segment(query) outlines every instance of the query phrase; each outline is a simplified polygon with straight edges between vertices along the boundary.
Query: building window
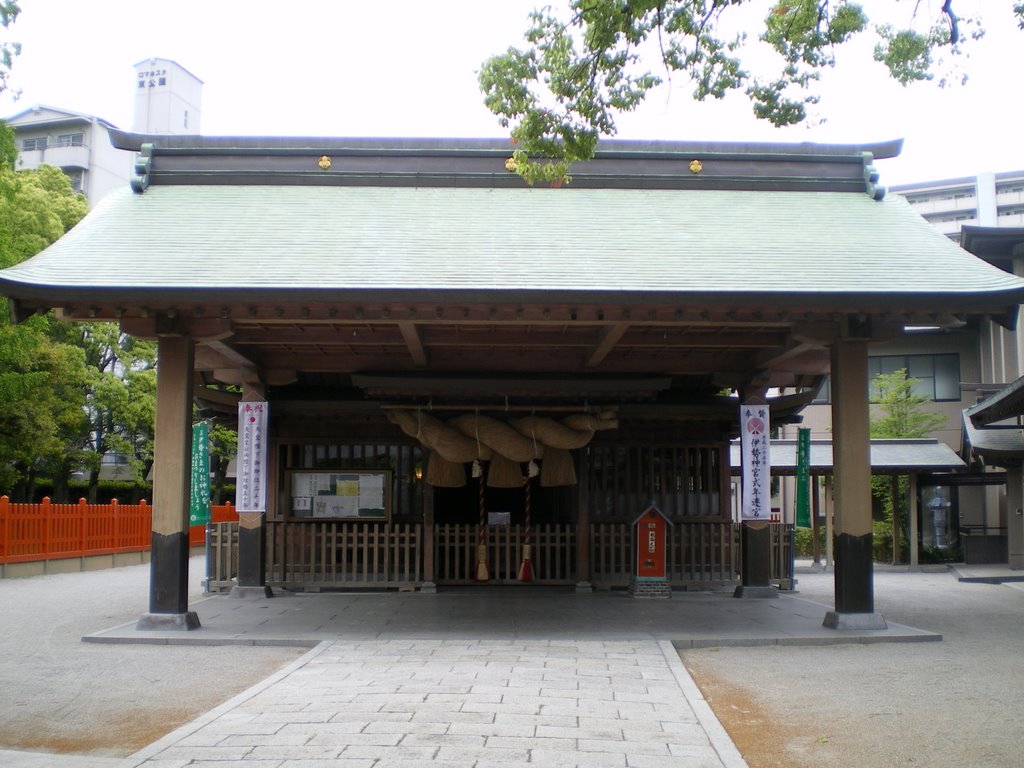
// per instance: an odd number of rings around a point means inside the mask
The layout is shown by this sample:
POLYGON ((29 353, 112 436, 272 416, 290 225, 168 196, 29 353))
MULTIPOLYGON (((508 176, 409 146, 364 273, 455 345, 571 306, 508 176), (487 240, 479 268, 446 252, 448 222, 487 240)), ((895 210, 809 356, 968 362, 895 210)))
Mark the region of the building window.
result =
POLYGON ((83 188, 84 178, 84 171, 81 169, 73 169, 64 169, 64 172, 68 177, 71 183, 73 190, 80 193, 84 192, 83 188))
POLYGON ((47 145, 47 137, 42 137, 22 139, 22 151, 37 151, 46 149, 47 145))
MULTIPOLYGON (((872 383, 878 374, 890 374, 902 369, 908 377, 916 380, 914 394, 935 401, 956 401, 961 398, 960 385, 959 358, 956 353, 945 354, 899 355, 870 357, 868 361, 869 379, 872 383)), ((871 383, 871 401, 877 400, 877 388, 871 383)))
MULTIPOLYGON (((908 377, 918 380, 913 394, 935 401, 956 401, 961 399, 959 367, 959 358, 956 353, 951 354, 875 356, 869 357, 868 368, 870 400, 875 403, 878 398, 877 389, 874 385, 874 378, 881 373, 887 374, 903 369, 908 377)), ((812 404, 823 405, 831 403, 831 379, 827 376, 812 404)))
POLYGON ((57 140, 57 147, 81 147, 84 143, 84 134, 80 132, 77 133, 58 135, 57 140))

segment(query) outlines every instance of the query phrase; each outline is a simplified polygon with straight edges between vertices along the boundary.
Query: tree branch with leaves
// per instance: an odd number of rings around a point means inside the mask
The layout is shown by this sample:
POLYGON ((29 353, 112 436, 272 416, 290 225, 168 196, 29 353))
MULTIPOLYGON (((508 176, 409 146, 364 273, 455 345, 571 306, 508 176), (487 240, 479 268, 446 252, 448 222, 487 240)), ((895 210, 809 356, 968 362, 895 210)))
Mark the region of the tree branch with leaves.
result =
MULTIPOLYGON (((927 18, 920 0, 888 0, 873 7, 892 10, 895 5, 908 9, 904 24, 871 23, 861 4, 826 0, 774 0, 765 18, 750 26, 754 0, 569 0, 565 6, 532 11, 524 48, 513 47, 484 61, 478 79, 486 104, 517 145, 509 166, 531 184, 542 180, 557 185, 568 181, 571 164, 593 157, 599 137, 616 135, 615 115, 634 110, 654 88, 679 73, 690 79, 694 100, 720 99, 732 92, 744 93, 757 117, 780 127, 803 122, 820 99, 815 87, 824 71, 836 65, 836 50, 868 30, 877 37, 872 57, 898 82, 906 84, 935 78, 945 65, 944 56, 960 54, 964 43, 982 36, 981 19, 957 15, 953 0, 945 0, 932 18, 927 18), (754 71, 755 58, 747 44, 750 34, 774 53, 774 65, 754 71)), ((1013 7, 1024 29, 1024 2, 1013 7)))

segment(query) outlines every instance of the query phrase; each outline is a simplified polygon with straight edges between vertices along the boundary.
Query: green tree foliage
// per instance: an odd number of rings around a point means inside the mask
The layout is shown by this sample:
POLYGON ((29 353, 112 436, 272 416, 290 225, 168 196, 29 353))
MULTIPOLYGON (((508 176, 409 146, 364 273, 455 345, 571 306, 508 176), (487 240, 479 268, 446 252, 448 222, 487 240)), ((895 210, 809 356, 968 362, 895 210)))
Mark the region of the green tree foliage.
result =
MULTIPOLYGON (((0 298, 0 491, 9 491, 32 480, 46 464, 59 460, 67 453, 68 437, 81 429, 85 420, 83 411, 85 386, 84 353, 75 346, 54 341, 52 333, 54 322, 49 316, 36 316, 17 326, 9 324, 7 301, 0 298)), ((0 268, 12 265, 37 252, 57 239, 87 212, 84 197, 74 193, 66 176, 58 169, 45 166, 37 170, 17 172, 5 165, 0 168, 0 268)))
MULTIPOLYGON (((945 0, 934 17, 926 18, 926 5, 906 0, 902 4, 907 14, 904 25, 871 24, 861 4, 823 0, 773 0, 766 16, 752 29, 736 31, 755 8, 754 0, 568 0, 555 9, 549 7, 532 12, 523 48, 512 47, 484 62, 478 77, 486 105, 510 131, 517 146, 509 166, 530 183, 546 181, 557 185, 568 180, 572 162, 592 158, 599 137, 616 134, 615 114, 635 109, 652 89, 677 72, 691 80, 695 100, 718 99, 735 90, 746 94, 757 117, 780 126, 802 122, 819 98, 814 88, 823 70, 835 66, 837 49, 868 30, 877 40, 873 56, 902 85, 934 78, 945 54, 960 54, 963 43, 981 36, 980 19, 958 17, 952 0, 945 0), (762 72, 753 72, 750 66, 760 61, 747 45, 748 33, 774 53, 774 64, 762 72)), ((1024 29, 1024 2, 1013 7, 1024 29)), ((891 2, 873 4, 878 11, 893 10, 891 2)))
MULTIPOLYGON (((20 52, 20 43, 0 39, 0 93, 9 87, 9 75, 14 59, 20 52)), ((18 3, 13 0, 0 0, 0 28, 7 30, 15 21, 20 11, 18 3)))
MULTIPOLYGON (((890 373, 877 375, 871 385, 873 407, 869 431, 872 438, 888 439, 925 437, 945 423, 944 415, 925 409, 929 399, 915 393, 919 380, 908 377, 905 368, 890 373)), ((902 541, 907 542, 908 485, 906 477, 897 478, 896 503, 898 507, 894 509, 891 477, 872 476, 872 493, 882 511, 882 519, 873 524, 873 537, 876 560, 891 560, 893 551, 892 539, 894 511, 903 529, 902 541)))
POLYGON ((211 470, 213 474, 211 489, 212 503, 221 505, 228 465, 237 452, 237 427, 214 423, 210 430, 210 448, 211 470))
POLYGON ((872 383, 873 416, 870 423, 870 433, 872 438, 919 438, 926 437, 945 422, 944 415, 924 409, 924 405, 930 401, 927 397, 915 394, 919 381, 908 377, 906 369, 900 369, 888 374, 878 374, 872 383))
POLYGON ((85 396, 83 429, 76 435, 68 435, 68 461, 50 467, 56 496, 64 481, 75 469, 84 468, 89 472, 88 498, 95 501, 102 459, 105 454, 117 454, 126 458, 139 480, 143 479, 151 466, 155 416, 156 350, 153 342, 136 339, 120 332, 117 326, 111 323, 72 324, 60 322, 53 325, 51 333, 54 339, 82 350, 84 358, 85 381, 83 385, 85 396))

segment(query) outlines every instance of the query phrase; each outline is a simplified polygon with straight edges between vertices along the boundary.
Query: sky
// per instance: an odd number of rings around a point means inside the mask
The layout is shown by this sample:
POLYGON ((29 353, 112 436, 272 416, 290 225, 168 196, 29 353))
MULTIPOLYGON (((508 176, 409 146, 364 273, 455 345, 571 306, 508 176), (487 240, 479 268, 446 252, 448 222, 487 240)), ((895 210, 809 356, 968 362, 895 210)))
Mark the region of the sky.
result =
MULTIPOLYGON (((261 0, 173 0, 167 3, 132 0, 20 0, 22 14, 4 37, 23 44, 11 78, 21 97, 0 93, 0 116, 10 116, 37 103, 96 115, 122 128, 131 129, 135 63, 157 56, 174 60, 204 81, 201 132, 207 135, 434 137, 502 137, 507 135, 483 104, 475 76, 487 56, 521 44, 532 7, 564 0, 395 0, 374 3, 339 0, 292 0, 291 4, 261 0)), ((1024 34, 1013 22, 1010 0, 956 0, 958 11, 983 8, 987 33, 962 65, 969 76, 967 85, 941 89, 930 83, 904 88, 888 79, 882 67, 870 61, 870 43, 846 53, 823 81, 818 123, 778 129, 755 119, 741 94, 713 103, 693 102, 688 81, 679 75, 650 96, 637 112, 620 117, 618 138, 643 140, 862 143, 904 139, 901 157, 877 162, 883 184, 892 185, 1024 169, 1020 75, 1024 70, 1024 34)), ((915 0, 861 0, 868 14, 881 7, 909 14, 915 0)))

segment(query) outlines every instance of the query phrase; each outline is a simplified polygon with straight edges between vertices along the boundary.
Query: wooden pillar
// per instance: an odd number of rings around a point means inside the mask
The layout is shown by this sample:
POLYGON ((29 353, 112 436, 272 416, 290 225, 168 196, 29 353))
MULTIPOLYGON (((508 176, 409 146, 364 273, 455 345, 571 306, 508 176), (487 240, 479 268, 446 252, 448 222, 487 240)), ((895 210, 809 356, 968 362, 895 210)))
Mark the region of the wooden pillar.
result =
POLYGON ((812 529, 812 545, 813 561, 816 565, 821 563, 821 556, 819 539, 820 537, 820 485, 818 476, 811 475, 812 529))
POLYGON ((1024 469, 1020 463, 1007 464, 1007 509, 1006 513, 1007 521, 1008 564, 1011 569, 1024 569, 1024 469))
POLYGON ((576 553, 577 577, 576 592, 583 593, 591 593, 593 589, 590 579, 591 572, 590 549, 591 534, 590 515, 590 453, 589 448, 585 447, 580 452, 580 470, 577 488, 577 516, 576 553))
MULTIPOLYGON (((229 596, 237 599, 268 598, 273 597, 273 591, 266 583, 266 533, 265 522, 267 510, 259 511, 239 511, 239 538, 237 583, 232 589, 229 596)), ((265 402, 265 392, 262 384, 243 380, 242 402, 265 402)), ((263 446, 267 453, 261 458, 265 461, 270 461, 269 440, 265 434, 263 446)), ((268 505, 271 497, 268 491, 268 505)))
POLYGON ((835 559, 835 610, 825 615, 825 627, 841 629, 884 629, 885 623, 881 616, 874 613, 869 412, 867 361, 867 339, 841 339, 833 344, 831 358, 833 446, 836 514, 835 559))
POLYGON ((158 352, 151 547, 149 612, 140 617, 136 627, 141 630, 194 629, 200 627, 196 613, 188 610, 189 517, 194 345, 192 338, 181 336, 165 336, 158 339, 158 352))
POLYGON ((893 513, 892 520, 892 544, 893 564, 900 564, 900 538, 901 522, 899 514, 899 476, 895 474, 891 476, 891 485, 890 490, 893 513))
MULTIPOLYGON (((771 559, 772 555, 770 522, 766 520, 748 520, 742 520, 741 531, 741 584, 735 588, 734 598, 778 598, 778 591, 771 586, 771 559)), ((752 387, 739 391, 741 402, 745 405, 764 405, 767 391, 765 387, 752 387)), ((741 496, 743 491, 741 482, 741 496)))
POLYGON ((911 473, 908 478, 909 496, 908 510, 909 522, 909 534, 910 564, 911 568, 915 568, 919 565, 918 520, 918 477, 916 473, 911 473))
POLYGON ((435 515, 434 509, 435 495, 435 487, 423 481, 419 481, 423 483, 423 527, 422 552, 424 573, 420 591, 427 593, 436 593, 436 573, 434 537, 435 515))
POLYGON ((826 548, 825 567, 829 567, 834 565, 834 525, 835 521, 834 510, 834 480, 832 474, 825 478, 824 492, 826 531, 825 538, 826 548))

